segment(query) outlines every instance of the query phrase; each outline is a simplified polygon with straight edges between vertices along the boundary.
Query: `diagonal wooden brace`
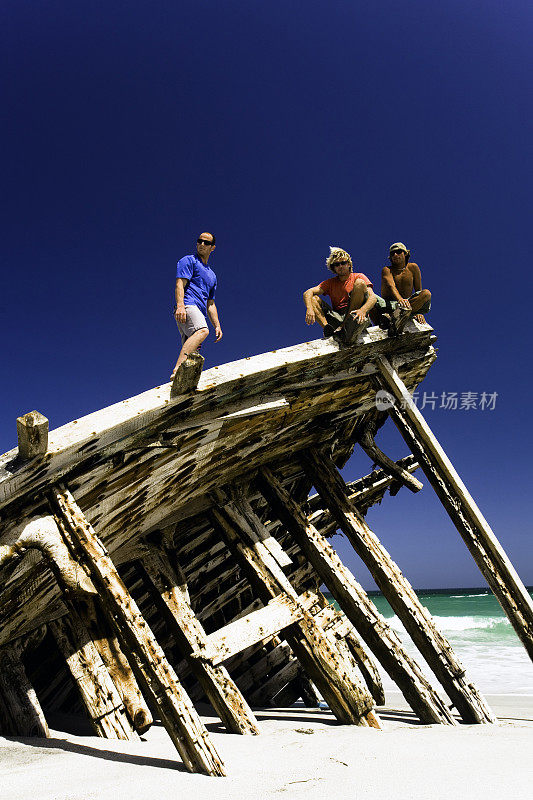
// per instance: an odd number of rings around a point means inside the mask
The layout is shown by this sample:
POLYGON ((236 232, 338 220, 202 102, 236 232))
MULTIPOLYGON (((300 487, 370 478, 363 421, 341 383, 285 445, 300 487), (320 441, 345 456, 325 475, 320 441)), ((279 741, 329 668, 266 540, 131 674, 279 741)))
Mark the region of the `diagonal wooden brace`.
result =
POLYGON ((494 722, 495 718, 483 697, 473 684, 467 680, 464 668, 457 659, 448 641, 437 628, 431 615, 421 603, 413 589, 387 551, 359 513, 350 503, 346 485, 331 459, 320 455, 315 451, 308 451, 302 458, 304 469, 339 526, 369 570, 372 576, 463 718, 465 722, 494 722))
POLYGON ((328 542, 307 519, 305 515, 274 474, 268 468, 262 468, 259 480, 260 489, 269 502, 273 510, 297 542, 339 605, 390 676, 397 684, 410 705, 424 723, 454 724, 454 719, 445 704, 432 688, 416 662, 408 655, 395 631, 389 627, 365 592, 328 542))
POLYGON ((49 499, 68 541, 99 592, 103 611, 127 652, 132 656, 143 677, 154 704, 158 707, 163 724, 189 771, 200 772, 210 775, 225 775, 223 764, 210 739, 209 735, 161 648, 122 581, 109 555, 69 491, 63 487, 55 487, 50 492, 49 499))
POLYGON ((402 380, 387 358, 379 357, 376 361, 379 372, 381 385, 392 395, 394 402, 389 409, 389 414, 415 456, 494 594, 533 661, 533 601, 504 550, 443 449, 412 399, 402 380))
POLYGON ((337 648, 334 641, 322 630, 310 612, 301 605, 296 593, 279 564, 264 545, 257 533, 262 524, 248 505, 235 498, 213 508, 210 515, 265 604, 281 594, 302 616, 299 622, 294 623, 284 630, 283 634, 305 670, 317 687, 339 721, 348 724, 359 724, 379 727, 379 723, 373 711, 374 703, 353 660, 348 661, 337 648))

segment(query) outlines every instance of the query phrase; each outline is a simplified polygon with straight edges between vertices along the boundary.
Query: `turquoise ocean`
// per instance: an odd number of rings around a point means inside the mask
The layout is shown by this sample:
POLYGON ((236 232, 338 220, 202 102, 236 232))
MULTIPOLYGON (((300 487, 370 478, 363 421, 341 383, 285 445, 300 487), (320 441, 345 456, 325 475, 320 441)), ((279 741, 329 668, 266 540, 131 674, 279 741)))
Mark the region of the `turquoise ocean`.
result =
MULTIPOLYGON (((489 590, 472 588, 457 589, 417 590, 417 594, 421 602, 431 613, 439 630, 446 636, 467 672, 467 676, 484 694, 508 694, 533 695, 533 665, 496 599, 489 590)), ((408 653, 417 660, 432 684, 438 685, 418 650, 414 646, 398 618, 380 592, 368 592, 372 601, 391 626, 399 635, 408 653)), ((382 674, 385 691, 398 689, 393 681, 384 673, 380 665, 376 664, 382 674)), ((533 588, 528 587, 529 594, 533 597, 533 588)), ((330 596, 330 601, 336 605, 330 596)))

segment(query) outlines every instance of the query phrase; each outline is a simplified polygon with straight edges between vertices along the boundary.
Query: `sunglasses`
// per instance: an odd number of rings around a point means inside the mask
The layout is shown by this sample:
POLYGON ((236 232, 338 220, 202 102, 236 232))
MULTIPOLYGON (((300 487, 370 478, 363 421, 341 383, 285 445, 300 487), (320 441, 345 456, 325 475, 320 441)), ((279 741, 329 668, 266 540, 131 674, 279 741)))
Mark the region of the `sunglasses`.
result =
POLYGON ((332 265, 333 269, 334 268, 338 266, 343 266, 349 264, 350 262, 346 260, 342 261, 334 262, 332 265))
POLYGON ((204 244, 209 246, 213 246, 213 242, 211 241, 205 240, 201 238, 198 238, 197 240, 197 244, 204 244))

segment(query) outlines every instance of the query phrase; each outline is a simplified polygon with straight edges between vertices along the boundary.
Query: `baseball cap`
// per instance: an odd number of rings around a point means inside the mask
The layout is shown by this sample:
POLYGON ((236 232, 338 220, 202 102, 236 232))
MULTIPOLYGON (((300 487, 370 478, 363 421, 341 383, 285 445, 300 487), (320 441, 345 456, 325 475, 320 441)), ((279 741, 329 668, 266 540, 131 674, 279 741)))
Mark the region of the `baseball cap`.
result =
POLYGON ((389 253, 390 253, 395 250, 399 250, 403 251, 407 254, 409 252, 408 248, 401 242, 396 242, 391 245, 389 249, 389 253))

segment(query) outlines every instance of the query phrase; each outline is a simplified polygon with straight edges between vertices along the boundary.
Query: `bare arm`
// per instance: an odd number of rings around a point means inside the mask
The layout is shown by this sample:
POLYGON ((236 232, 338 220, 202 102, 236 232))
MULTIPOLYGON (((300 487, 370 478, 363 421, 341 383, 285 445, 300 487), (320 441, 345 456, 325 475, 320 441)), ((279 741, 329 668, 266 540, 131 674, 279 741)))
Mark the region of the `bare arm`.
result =
POLYGON ((415 263, 410 263, 410 270, 413 276, 413 291, 416 292, 422 290, 422 285, 421 272, 419 266, 415 263))
POLYGON ((408 308, 410 307, 408 300, 401 296, 395 283, 392 272, 388 266, 382 268, 381 291, 381 295, 385 298, 383 299, 395 300, 402 306, 408 308))
POLYGON ((223 335, 220 323, 218 318, 218 314, 215 302, 212 298, 207 301, 207 314, 210 320, 213 325, 215 332, 215 341, 219 342, 223 335))
POLYGON ((314 296, 319 296, 324 294, 323 290, 321 289, 320 285, 307 289, 303 294, 303 298, 306 309, 306 315, 305 320, 308 325, 312 324, 316 321, 315 314, 312 303, 314 296))
POLYGON ((371 286, 366 286, 366 297, 365 302, 359 310, 364 317, 375 305, 377 301, 377 297, 373 290, 371 286))
POLYGON ((186 319, 186 312, 184 302, 184 292, 188 281, 183 278, 177 278, 175 286, 175 296, 176 308, 174 315, 177 322, 185 323, 186 319))

